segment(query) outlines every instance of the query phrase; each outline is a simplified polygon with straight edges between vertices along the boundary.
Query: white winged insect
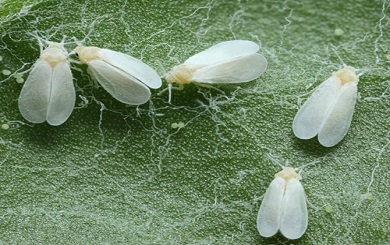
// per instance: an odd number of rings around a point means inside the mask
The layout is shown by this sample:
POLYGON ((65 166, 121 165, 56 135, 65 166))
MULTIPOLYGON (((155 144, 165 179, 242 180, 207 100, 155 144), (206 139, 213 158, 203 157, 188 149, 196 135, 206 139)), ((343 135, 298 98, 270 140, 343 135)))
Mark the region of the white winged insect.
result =
POLYGON ((174 67, 170 73, 165 78, 168 84, 169 93, 172 87, 172 84, 177 83, 181 89, 184 84, 192 83, 193 82, 201 84, 218 84, 241 83, 252 81, 264 73, 267 67, 267 61, 264 56, 258 53, 259 47, 257 44, 251 41, 243 40, 234 40, 219 43, 187 59, 184 63, 174 67))
POLYGON ((148 87, 155 89, 159 88, 161 85, 161 80, 158 74, 149 66, 137 59, 125 54, 107 49, 103 49, 96 47, 87 47, 79 46, 74 51, 79 58, 81 63, 88 64, 88 71, 92 78, 98 81, 102 87, 116 99, 123 103, 133 105, 139 105, 147 102, 150 98, 151 94, 148 87))
POLYGON ((60 125, 66 121, 74 109, 75 101, 75 91, 73 83, 73 79, 68 58, 68 54, 61 43, 51 42, 47 42, 48 45, 41 53, 40 57, 33 66, 31 71, 21 91, 18 102, 20 112, 25 119, 33 123, 41 123, 45 121, 54 126, 60 125))
POLYGON ((306 202, 306 198, 302 184, 300 182, 301 176, 291 167, 283 167, 283 170, 277 173, 274 180, 272 181, 265 194, 258 214, 257 223, 257 228, 261 236, 266 237, 271 237, 280 231, 283 236, 289 239, 298 239, 305 233, 308 223, 308 215, 306 202))
POLYGON ((347 133, 351 123, 357 96, 357 86, 359 79, 355 72, 354 67, 346 66, 336 72, 329 78, 316 88, 314 92, 299 110, 294 119, 293 124, 293 130, 295 135, 301 139, 309 139, 317 135, 320 144, 326 147, 332 147, 341 141, 347 133))

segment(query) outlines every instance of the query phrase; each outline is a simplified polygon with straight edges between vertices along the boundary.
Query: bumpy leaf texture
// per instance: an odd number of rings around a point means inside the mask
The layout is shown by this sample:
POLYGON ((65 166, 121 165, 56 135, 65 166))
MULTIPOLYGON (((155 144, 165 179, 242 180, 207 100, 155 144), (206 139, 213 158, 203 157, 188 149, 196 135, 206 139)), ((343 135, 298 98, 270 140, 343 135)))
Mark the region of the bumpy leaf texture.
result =
POLYGON ((5 0, 0 2, 0 91, 2 99, 0 105, 0 243, 83 244, 98 243, 163 244, 284 244, 287 240, 280 234, 268 239, 260 237, 256 229, 256 217, 265 190, 281 168, 278 164, 299 167, 312 162, 301 173, 309 205, 309 225, 307 231, 298 241, 302 244, 383 244, 388 241, 390 133, 389 120, 390 96, 390 36, 389 1, 282 1, 108 1, 15 1, 5 0), (63 125, 55 127, 46 124, 31 124, 23 119, 17 107, 18 96, 30 69, 39 56, 39 39, 59 42, 64 39, 66 49, 70 52, 80 43, 127 53, 150 65, 162 76, 189 57, 221 41, 243 39, 254 41, 261 46, 260 52, 268 59, 268 71, 257 80, 242 85, 214 86, 223 92, 190 84, 180 91, 172 90, 172 104, 168 103, 168 92, 158 93, 167 86, 152 92, 151 101, 138 107, 125 105, 115 100, 87 75, 85 66, 72 62, 72 68, 77 96, 75 111, 63 125), (300 140, 293 136, 291 127, 294 116, 313 89, 344 64, 355 67, 362 73, 358 87, 360 94, 350 130, 344 140, 332 148, 323 148, 316 139, 300 140))

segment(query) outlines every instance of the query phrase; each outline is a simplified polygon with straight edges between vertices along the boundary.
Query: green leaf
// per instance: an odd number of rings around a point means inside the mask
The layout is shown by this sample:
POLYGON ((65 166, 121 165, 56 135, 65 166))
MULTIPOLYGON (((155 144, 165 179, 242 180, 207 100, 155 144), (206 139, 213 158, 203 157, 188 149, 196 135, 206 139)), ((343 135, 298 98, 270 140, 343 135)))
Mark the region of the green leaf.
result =
POLYGON ((283 244, 288 241, 280 234, 268 239, 260 237, 256 228, 256 219, 263 194, 276 173, 282 169, 277 164, 299 167, 312 162, 320 161, 303 169, 301 182, 304 186, 309 203, 309 225, 307 231, 296 243, 305 244, 384 244, 389 241, 389 191, 390 129, 389 125, 390 89, 389 3, 385 1, 248 1, 35 1, 5 1, 1 2, 0 90, 2 97, 0 108, 0 123, 9 125, 0 128, 0 171, 1 243, 8 244, 216 244, 283 244), (123 52, 140 59, 157 70, 161 76, 189 57, 221 41, 240 39, 252 40, 262 46, 260 51, 268 60, 268 71, 257 80, 243 85, 215 86, 226 93, 189 84, 182 91, 172 90, 172 104, 168 103, 168 92, 153 91, 151 102, 137 107, 124 105, 114 99, 87 76, 85 65, 72 64, 77 94, 76 108, 66 123, 56 128, 47 124, 32 124, 25 121, 18 111, 17 101, 22 85, 13 76, 24 71, 23 78, 27 78, 29 69, 39 56, 38 38, 60 42, 64 37, 69 52, 77 46, 77 42, 123 52), (293 135, 291 128, 294 115, 314 88, 343 66, 343 62, 364 72, 358 86, 360 94, 350 130, 342 142, 331 148, 323 148, 316 139, 300 140, 293 135), (183 128, 171 128, 172 123, 184 122, 183 128), (3 75, 2 70, 10 70, 12 75, 3 75))

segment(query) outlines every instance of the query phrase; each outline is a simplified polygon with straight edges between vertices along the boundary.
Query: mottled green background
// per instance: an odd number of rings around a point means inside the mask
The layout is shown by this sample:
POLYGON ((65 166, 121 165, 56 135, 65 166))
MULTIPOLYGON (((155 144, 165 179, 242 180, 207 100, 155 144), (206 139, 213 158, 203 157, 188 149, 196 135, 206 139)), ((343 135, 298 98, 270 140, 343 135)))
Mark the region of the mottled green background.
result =
POLYGON ((11 76, 0 75, 0 124, 8 124, 10 129, 0 129, 0 244, 281 244, 288 242, 280 235, 267 239, 260 237, 256 229, 256 218, 263 194, 276 173, 282 169, 276 163, 298 167, 314 161, 320 162, 304 168, 302 181, 309 201, 309 225, 305 235, 293 244, 384 244, 389 241, 389 190, 390 128, 389 124, 390 82, 389 2, 364 0, 328 1, 187 1, 14 1, 2 0, 0 4, 0 56, 0 71, 6 69, 12 72, 11 76), (28 70, 39 56, 39 46, 36 38, 29 33, 53 41, 60 41, 66 36, 69 52, 76 46, 75 41, 128 53, 154 67, 161 76, 190 56, 221 41, 236 39, 252 40, 261 46, 260 52, 268 59, 269 67, 265 74, 255 81, 237 86, 218 86, 225 94, 188 84, 183 91, 173 91, 172 104, 167 103, 168 94, 154 91, 150 102, 138 107, 128 106, 116 101, 85 74, 85 66, 72 64, 77 94, 76 108, 67 122, 59 127, 50 126, 45 123, 34 125, 25 121, 18 111, 17 101, 22 85, 17 83, 14 74, 28 70), (321 147, 315 139, 303 141, 294 137, 291 128, 294 115, 313 89, 344 64, 360 69, 359 97, 350 131, 341 143, 332 148, 321 147), (185 127, 175 130, 170 124, 184 121, 185 127), (344 31, 343 36, 334 35, 337 27, 344 31), (331 205, 333 212, 326 212, 325 207, 331 205))

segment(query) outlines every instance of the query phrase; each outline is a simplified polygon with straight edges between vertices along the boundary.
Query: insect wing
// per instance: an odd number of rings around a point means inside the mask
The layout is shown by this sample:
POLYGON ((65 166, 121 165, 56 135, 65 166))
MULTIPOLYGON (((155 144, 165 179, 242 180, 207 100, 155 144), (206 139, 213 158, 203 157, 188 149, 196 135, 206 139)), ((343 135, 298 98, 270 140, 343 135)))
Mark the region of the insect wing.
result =
POLYGON ((241 83, 251 81, 259 77, 265 71, 267 66, 267 61, 261 54, 255 53, 248 55, 235 58, 216 64, 204 67, 197 70, 193 75, 193 81, 201 83, 219 83, 223 84, 228 83, 241 83))
POLYGON ((99 82, 105 90, 111 94, 114 98, 124 103, 133 105, 137 105, 145 103, 149 100, 151 94, 149 88, 141 82, 136 78, 111 65, 110 64, 100 60, 91 60, 89 63, 89 67, 88 69, 91 76, 99 82))
POLYGON ((277 176, 271 183, 267 190, 265 194, 258 214, 257 223, 257 228, 261 236, 266 237, 270 237, 276 234, 280 227, 280 223, 282 212, 282 203, 284 191, 285 180, 277 176))
POLYGON ((319 133, 320 128, 323 123, 326 114, 329 108, 335 100, 337 96, 340 85, 340 80, 333 76, 332 76, 321 84, 314 92, 310 97, 299 110, 294 119, 293 124, 293 131, 296 136, 301 139, 309 139, 315 136, 319 133))
POLYGON ((318 139, 321 144, 326 147, 331 147, 335 145, 341 141, 347 133, 351 123, 357 96, 357 83, 350 82, 343 85, 339 92, 338 96, 336 97, 335 102, 332 108, 329 112, 320 130, 318 135, 318 139))
POLYGON ((100 54, 103 60, 113 66, 134 77, 139 81, 143 83, 149 87, 155 89, 159 88, 162 84, 161 80, 159 76, 152 68, 141 61, 137 59, 123 53, 118 52, 106 49, 101 49, 100 54))
POLYGON ((63 123, 68 119, 72 112, 74 108, 75 102, 75 91, 73 83, 73 79, 69 64, 68 62, 63 62, 58 64, 53 68, 53 72, 51 80, 51 88, 50 101, 48 105, 47 112, 47 122, 52 125, 59 125, 63 123))
POLYGON ((52 75, 52 69, 49 63, 41 59, 39 59, 34 65, 21 91, 18 102, 20 112, 24 118, 30 122, 35 123, 41 123, 46 120, 47 112, 48 107, 50 98, 50 90, 52 75))
POLYGON ((283 197, 282 208, 283 212, 281 218, 280 228, 280 232, 287 238, 292 239, 296 239, 302 236, 305 232, 307 228, 308 222, 308 217, 306 201, 304 190, 302 185, 298 179, 290 179, 287 183, 285 193, 283 197))
POLYGON ((241 40, 234 40, 230 41, 222 42, 211 47, 199 53, 194 55, 185 61, 184 64, 203 66, 206 66, 214 64, 223 62, 230 59, 235 58, 242 56, 245 56, 256 53, 259 49, 259 46, 255 43, 251 41, 241 40))

